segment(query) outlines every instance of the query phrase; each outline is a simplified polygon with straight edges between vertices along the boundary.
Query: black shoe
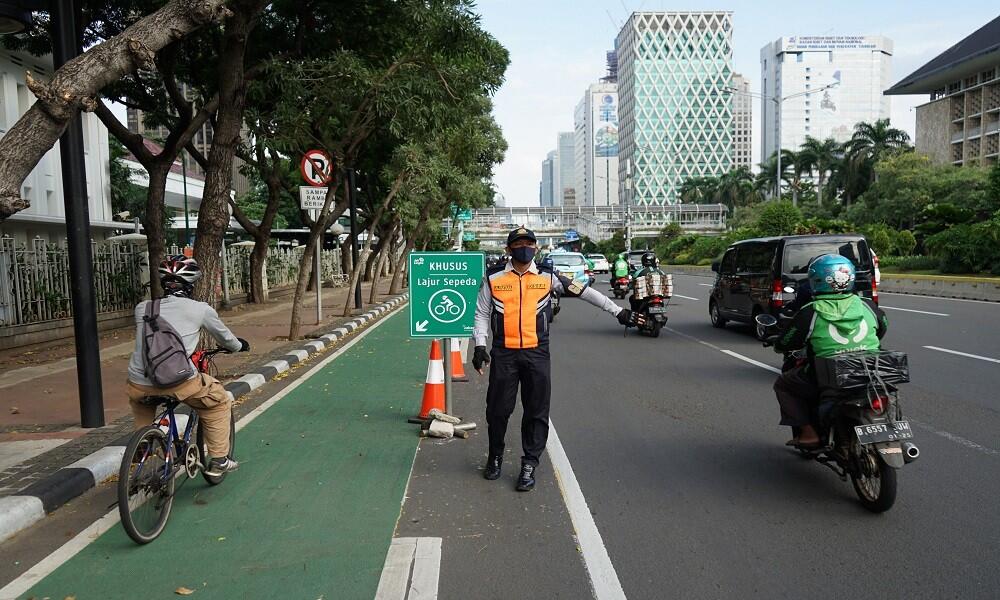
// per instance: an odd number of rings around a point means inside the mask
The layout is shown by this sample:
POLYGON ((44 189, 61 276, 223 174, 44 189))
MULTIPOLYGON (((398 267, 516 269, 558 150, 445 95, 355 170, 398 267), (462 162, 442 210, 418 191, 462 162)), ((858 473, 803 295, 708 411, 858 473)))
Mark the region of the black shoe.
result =
POLYGON ((501 474, 502 456, 493 456, 489 456, 484 470, 483 477, 488 480, 495 480, 499 478, 501 474))
POLYGON ((523 463, 521 466, 521 471, 517 483, 516 490, 522 492, 531 491, 535 485, 534 472, 536 468, 534 465, 523 463))

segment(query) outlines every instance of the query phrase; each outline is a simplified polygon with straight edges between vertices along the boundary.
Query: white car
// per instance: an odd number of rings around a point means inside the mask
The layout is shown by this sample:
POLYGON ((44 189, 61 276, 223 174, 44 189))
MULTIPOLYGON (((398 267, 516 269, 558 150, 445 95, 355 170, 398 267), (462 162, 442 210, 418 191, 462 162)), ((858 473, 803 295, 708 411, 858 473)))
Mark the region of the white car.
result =
POLYGON ((585 256, 593 262, 593 271, 599 273, 610 273, 610 265, 608 259, 603 254, 595 253, 593 254, 588 254, 585 256))

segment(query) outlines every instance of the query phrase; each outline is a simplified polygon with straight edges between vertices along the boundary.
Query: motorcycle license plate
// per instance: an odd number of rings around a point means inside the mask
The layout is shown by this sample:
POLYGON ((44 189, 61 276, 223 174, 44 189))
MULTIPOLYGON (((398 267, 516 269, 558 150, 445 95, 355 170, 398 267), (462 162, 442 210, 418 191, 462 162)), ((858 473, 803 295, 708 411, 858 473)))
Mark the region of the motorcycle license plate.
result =
POLYGON ((648 308, 648 312, 651 314, 659 314, 666 313, 666 307, 662 306, 652 306, 648 308))
POLYGON ((907 440, 914 438, 908 421, 897 421, 893 424, 885 423, 879 423, 855 426, 855 430, 860 443, 864 445, 876 443, 907 440))

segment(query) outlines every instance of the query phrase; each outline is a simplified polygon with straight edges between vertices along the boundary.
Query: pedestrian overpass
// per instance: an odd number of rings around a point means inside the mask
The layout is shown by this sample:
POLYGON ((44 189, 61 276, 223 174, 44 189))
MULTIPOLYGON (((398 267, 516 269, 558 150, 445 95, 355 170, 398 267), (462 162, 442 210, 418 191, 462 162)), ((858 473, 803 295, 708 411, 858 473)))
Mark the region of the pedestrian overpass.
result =
MULTIPOLYGON (((595 241, 610 239, 615 232, 626 229, 626 220, 631 222, 632 238, 647 238, 657 236, 663 228, 671 223, 678 223, 684 231, 691 233, 720 234, 725 232, 728 208, 721 204, 704 205, 688 204, 661 206, 637 206, 628 211, 622 206, 542 207, 493 207, 474 210, 472 219, 463 223, 465 232, 473 232, 483 246, 504 246, 509 231, 515 227, 524 226, 534 230, 540 245, 554 245, 563 240, 566 231, 573 230, 595 241)), ((446 219, 443 224, 446 229, 451 229, 450 220, 446 219)))

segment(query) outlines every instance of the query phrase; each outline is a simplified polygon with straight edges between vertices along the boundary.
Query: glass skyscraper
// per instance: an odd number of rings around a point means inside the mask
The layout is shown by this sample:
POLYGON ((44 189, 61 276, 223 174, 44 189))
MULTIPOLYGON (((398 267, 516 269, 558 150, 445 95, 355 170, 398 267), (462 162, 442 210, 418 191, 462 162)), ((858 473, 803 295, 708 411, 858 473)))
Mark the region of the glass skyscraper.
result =
POLYGON ((728 88, 732 85, 732 13, 727 11, 706 12, 634 12, 617 35, 616 46, 621 120, 619 174, 621 199, 635 206, 674 204, 680 201, 678 191, 683 181, 690 177, 724 174, 733 166, 733 100, 728 88))

